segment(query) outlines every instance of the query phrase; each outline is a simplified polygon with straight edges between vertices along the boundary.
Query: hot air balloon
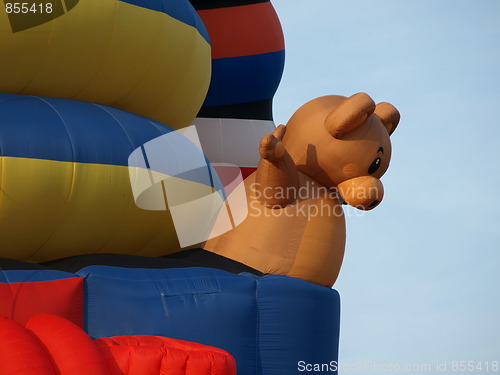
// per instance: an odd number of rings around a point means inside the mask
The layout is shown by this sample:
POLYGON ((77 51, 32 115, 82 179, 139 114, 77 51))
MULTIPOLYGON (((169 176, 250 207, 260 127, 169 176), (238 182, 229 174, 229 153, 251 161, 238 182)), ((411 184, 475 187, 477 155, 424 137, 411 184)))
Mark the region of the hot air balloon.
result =
POLYGON ((40 262, 72 255, 100 252, 114 252, 155 256, 178 250, 178 242, 169 213, 142 210, 134 204, 129 175, 128 158, 135 148, 173 129, 189 125, 198 111, 206 95, 210 78, 210 48, 208 34, 199 17, 188 1, 169 2, 121 1, 116 0, 71 2, 67 0, 59 15, 54 7, 51 19, 26 13, 21 19, 14 13, 0 17, 0 46, 3 57, 0 62, 0 143, 1 172, 4 177, 0 183, 0 256, 40 262))
MULTIPOLYGON (((123 374, 161 374, 163 370, 173 374, 242 375, 275 375, 299 373, 297 362, 318 363, 337 361, 340 303, 338 292, 297 278, 280 275, 268 275, 218 254, 178 252, 185 245, 174 220, 178 211, 191 203, 188 192, 212 198, 203 206, 217 212, 234 193, 237 183, 254 171, 259 159, 258 146, 261 136, 276 129, 272 119, 272 100, 284 67, 284 41, 279 21, 270 1, 241 1, 59 0, 50 2, 51 14, 21 15, 11 12, 0 15, 0 171, 0 337, 0 373, 50 374, 71 372, 123 374)), ((183 219, 183 230, 203 238, 203 232, 193 226, 194 219, 209 210, 204 208, 183 219)), ((233 226, 237 216, 228 203, 228 215, 233 226)))

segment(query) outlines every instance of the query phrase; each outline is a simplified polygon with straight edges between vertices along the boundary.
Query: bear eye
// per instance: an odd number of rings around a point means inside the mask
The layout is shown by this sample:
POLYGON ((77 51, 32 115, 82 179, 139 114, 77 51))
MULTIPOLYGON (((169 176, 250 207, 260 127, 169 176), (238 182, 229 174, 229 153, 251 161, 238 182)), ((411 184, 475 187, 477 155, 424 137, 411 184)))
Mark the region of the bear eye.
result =
POLYGON ((376 172, 379 168, 381 164, 381 160, 378 156, 372 163, 369 168, 368 171, 369 174, 372 174, 376 172))

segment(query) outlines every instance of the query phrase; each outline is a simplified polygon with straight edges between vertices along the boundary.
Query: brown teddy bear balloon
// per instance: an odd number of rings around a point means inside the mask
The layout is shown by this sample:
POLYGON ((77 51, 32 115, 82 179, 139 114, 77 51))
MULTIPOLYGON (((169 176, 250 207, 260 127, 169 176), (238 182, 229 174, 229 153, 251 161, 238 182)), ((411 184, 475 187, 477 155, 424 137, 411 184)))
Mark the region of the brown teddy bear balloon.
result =
POLYGON ((387 170, 391 156, 391 145, 389 137, 399 123, 400 115, 396 108, 385 102, 377 104, 365 93, 358 93, 348 98, 341 96, 323 96, 310 101, 298 109, 285 126, 281 125, 271 134, 267 134, 261 141, 259 150, 261 158, 257 170, 244 181, 246 194, 248 215, 242 223, 224 234, 209 240, 203 245, 204 249, 243 263, 265 273, 281 274, 300 278, 323 286, 332 286, 339 273, 345 248, 345 223, 342 204, 346 203, 362 210, 370 210, 381 202, 383 195, 383 186, 379 179, 387 170))

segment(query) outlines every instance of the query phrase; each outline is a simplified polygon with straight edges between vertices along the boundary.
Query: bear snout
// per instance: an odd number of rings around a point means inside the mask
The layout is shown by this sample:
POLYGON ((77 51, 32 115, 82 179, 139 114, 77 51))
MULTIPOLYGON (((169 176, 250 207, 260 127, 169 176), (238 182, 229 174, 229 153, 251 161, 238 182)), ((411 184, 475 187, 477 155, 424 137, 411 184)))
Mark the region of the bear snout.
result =
POLYGON ((362 210, 370 210, 379 205, 383 198, 384 191, 382 182, 377 178, 370 176, 361 176, 355 178, 349 179, 341 183, 337 186, 338 192, 343 200, 348 204, 362 210))

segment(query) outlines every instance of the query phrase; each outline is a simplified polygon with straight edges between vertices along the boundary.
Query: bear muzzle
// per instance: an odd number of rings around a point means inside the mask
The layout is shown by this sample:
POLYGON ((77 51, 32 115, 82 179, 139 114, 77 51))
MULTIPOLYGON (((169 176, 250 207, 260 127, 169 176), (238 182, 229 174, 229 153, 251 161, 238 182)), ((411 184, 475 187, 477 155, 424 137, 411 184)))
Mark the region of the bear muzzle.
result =
POLYGON ((338 192, 341 198, 348 204, 356 208, 363 210, 370 210, 379 205, 383 198, 384 191, 382 182, 377 178, 370 176, 360 176, 345 181, 337 185, 338 192))

